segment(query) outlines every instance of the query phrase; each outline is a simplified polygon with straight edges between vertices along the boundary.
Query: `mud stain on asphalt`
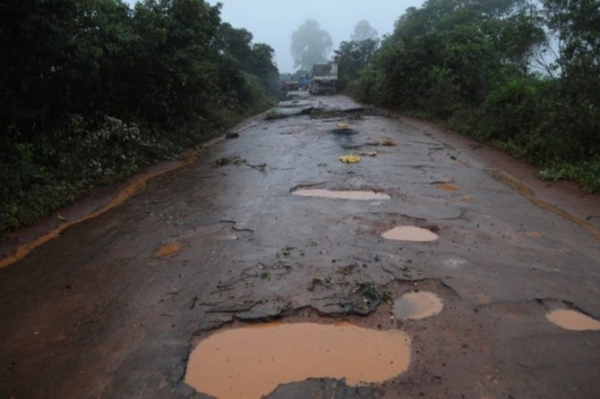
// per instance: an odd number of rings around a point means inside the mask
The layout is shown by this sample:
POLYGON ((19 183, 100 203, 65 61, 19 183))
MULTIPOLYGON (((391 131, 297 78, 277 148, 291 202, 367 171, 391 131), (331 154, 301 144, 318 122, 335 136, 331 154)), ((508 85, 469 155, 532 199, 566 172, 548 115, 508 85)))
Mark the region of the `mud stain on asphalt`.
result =
POLYGON ((68 221, 48 232, 38 237, 32 241, 18 247, 14 253, 8 255, 0 260, 0 269, 4 268, 18 262, 26 257, 31 251, 60 236, 63 231, 72 226, 97 217, 105 213, 122 204, 134 196, 146 189, 149 181, 157 177, 182 168, 191 164, 197 160, 197 153, 191 151, 183 161, 176 162, 172 165, 142 174, 137 178, 128 184, 120 191, 104 204, 99 206, 96 210, 83 215, 73 220, 68 221))
POLYGON ((380 193, 372 191, 337 191, 322 189, 300 189, 293 192, 294 195, 309 197, 314 197, 338 199, 353 200, 387 200, 392 199, 390 195, 384 193, 380 193))
POLYGON ((451 192, 455 192, 460 191, 460 187, 457 186, 450 183, 441 183, 436 185, 437 188, 446 191, 451 192))
POLYGON ((547 319, 554 324, 562 328, 573 331, 584 331, 589 330, 600 331, 600 321, 575 310, 567 309, 560 309, 549 312, 546 316, 547 319))
POLYGON ((526 237, 534 239, 538 239, 542 237, 541 233, 540 233, 536 231, 531 231, 529 232, 524 232, 520 233, 520 235, 526 237))
POLYGON ((534 205, 542 209, 544 209, 554 213, 567 220, 580 226, 581 227, 586 229, 596 240, 600 241, 600 232, 591 224, 564 210, 541 199, 535 196, 535 193, 529 187, 499 171, 494 171, 492 175, 497 180, 504 183, 516 191, 521 195, 526 198, 534 205))
POLYGON ((158 257, 157 258, 166 256, 171 255, 180 251, 183 246, 181 243, 169 243, 171 244, 166 244, 164 245, 154 253, 154 257, 158 257))
POLYGON ((402 227, 397 227, 382 234, 382 237, 389 240, 403 241, 418 242, 430 242, 438 240, 438 235, 429 230, 413 226, 400 226, 402 227))
POLYGON ((444 306, 442 301, 435 293, 424 291, 408 293, 395 300, 393 309, 394 315, 396 319, 405 320, 411 319, 415 320, 422 319, 436 315, 442 312, 444 306))
POLYGON ((309 378, 322 378, 345 379, 347 384, 353 386, 386 381, 406 371, 410 362, 410 337, 400 330, 377 331, 358 327, 345 322, 331 325, 312 323, 272 323, 228 330, 215 334, 200 342, 191 354, 184 381, 198 391, 222 399, 232 399, 236 398, 257 399, 275 390, 278 385, 305 380, 309 378))

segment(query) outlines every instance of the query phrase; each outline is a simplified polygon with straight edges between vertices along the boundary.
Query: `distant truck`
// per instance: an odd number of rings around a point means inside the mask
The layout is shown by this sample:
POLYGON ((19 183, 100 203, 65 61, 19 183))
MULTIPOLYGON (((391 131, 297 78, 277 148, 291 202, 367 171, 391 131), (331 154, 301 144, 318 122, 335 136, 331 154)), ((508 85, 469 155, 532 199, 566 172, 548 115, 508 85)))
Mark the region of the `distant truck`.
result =
POLYGON ((336 61, 325 64, 314 64, 310 77, 309 93, 313 95, 326 94, 334 95, 337 91, 338 71, 338 66, 336 61))
POLYGON ((285 92, 292 91, 297 91, 299 88, 299 83, 294 77, 292 74, 281 74, 280 77, 280 86, 281 90, 285 92))
POLYGON ((299 82, 290 80, 291 81, 285 81, 281 82, 281 90, 285 92, 291 91, 295 91, 299 90, 300 86, 299 82))

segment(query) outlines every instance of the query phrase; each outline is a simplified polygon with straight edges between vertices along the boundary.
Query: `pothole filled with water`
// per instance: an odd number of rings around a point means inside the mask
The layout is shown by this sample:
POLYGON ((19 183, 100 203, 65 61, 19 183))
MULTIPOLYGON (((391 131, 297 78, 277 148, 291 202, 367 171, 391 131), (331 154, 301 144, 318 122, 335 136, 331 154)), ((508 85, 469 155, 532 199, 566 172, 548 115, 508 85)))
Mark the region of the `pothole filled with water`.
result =
POLYGON ((314 197, 338 199, 353 200, 387 200, 392 199, 390 195, 373 191, 355 191, 351 190, 343 191, 338 191, 322 189, 299 189, 292 192, 295 195, 309 197, 314 197))
POLYGON ((382 237, 389 240, 403 241, 420 242, 430 242, 438 240, 438 235, 427 229, 417 227, 413 226, 400 226, 402 227, 397 227, 382 234, 382 237))
POLYGON ((403 320, 413 319, 414 320, 422 319, 436 315, 442 312, 444 306, 442 301, 435 293, 424 291, 406 293, 394 301, 393 313, 396 319, 403 320))
POLYGON ((562 328, 573 331, 584 331, 589 330, 600 331, 600 321, 575 310, 567 309, 560 309, 549 312, 546 316, 547 319, 554 324, 562 328))
POLYGON ((191 354, 184 381, 200 392, 222 399, 244 398, 249 399, 260 398, 274 391, 278 385, 303 381, 309 378, 322 378, 345 379, 347 384, 352 386, 389 380, 407 370, 410 362, 410 337, 400 330, 377 331, 359 327, 344 322, 339 324, 296 323, 286 324, 272 323, 228 330, 217 333, 201 341, 191 354))

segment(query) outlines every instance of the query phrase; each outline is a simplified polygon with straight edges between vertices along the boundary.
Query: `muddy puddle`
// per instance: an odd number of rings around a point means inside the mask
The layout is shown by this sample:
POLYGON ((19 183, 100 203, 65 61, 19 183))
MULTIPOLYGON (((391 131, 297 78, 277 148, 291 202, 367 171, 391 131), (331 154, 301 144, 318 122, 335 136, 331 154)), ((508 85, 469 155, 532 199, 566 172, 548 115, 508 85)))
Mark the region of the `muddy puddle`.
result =
POLYGON ((444 306, 442 301, 435 293, 424 291, 406 293, 394 301, 393 312, 396 319, 402 320, 406 320, 410 319, 417 320, 437 315, 442 312, 444 306))
POLYGON ((389 240, 403 241, 418 242, 430 242, 438 240, 438 235, 429 230, 413 226, 400 226, 402 227, 397 227, 382 234, 382 237, 389 240))
POLYGON ((353 200, 361 200, 365 201, 374 200, 387 200, 392 199, 390 195, 384 193, 380 193, 372 191, 355 191, 351 190, 345 191, 338 191, 322 189, 298 189, 293 192, 294 195, 309 197, 314 197, 338 199, 353 200))
POLYGON ((386 381, 406 371, 410 361, 410 339, 407 334, 399 330, 376 331, 355 326, 345 322, 331 325, 311 323, 294 323, 290 324, 272 323, 229 330, 215 334, 200 342, 191 354, 185 378, 186 383, 203 393, 222 399, 232 399, 236 398, 257 399, 274 391, 279 384, 304 381, 309 378, 322 378, 345 379, 347 384, 353 386, 369 383, 386 381))
POLYGON ((554 324, 562 328, 573 331, 584 331, 589 330, 600 331, 600 321, 575 310, 567 309, 560 309, 549 312, 546 316, 547 319, 554 324))

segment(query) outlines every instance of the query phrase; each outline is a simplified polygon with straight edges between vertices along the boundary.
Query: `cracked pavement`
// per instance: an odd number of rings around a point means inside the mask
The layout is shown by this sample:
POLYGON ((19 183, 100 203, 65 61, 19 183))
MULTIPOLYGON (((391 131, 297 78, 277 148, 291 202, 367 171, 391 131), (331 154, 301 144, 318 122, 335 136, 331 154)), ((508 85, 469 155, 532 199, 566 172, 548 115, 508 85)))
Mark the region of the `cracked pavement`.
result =
POLYGON ((193 164, 153 179, 145 190, 109 212, 67 228, 61 236, 36 249, 22 261, 0 270, 0 368, 0 397, 12 398, 206 398, 182 382, 191 348, 215 330, 279 319, 285 322, 346 320, 357 325, 379 329, 401 328, 412 338, 411 361, 408 371, 385 383, 350 388, 343 380, 315 379, 283 384, 267 397, 274 398, 596 398, 600 396, 600 331, 567 332, 545 319, 548 310, 572 307, 600 320, 600 201, 559 183, 550 187, 532 178, 532 169, 479 144, 415 120, 393 117, 377 110, 360 106, 342 95, 287 101, 267 119, 256 117, 234 130, 240 136, 203 149, 193 164), (434 291, 444 302, 444 312, 428 319, 401 321, 390 317, 393 298, 414 290, 434 291), (390 200, 356 201, 292 195, 297 188, 376 191, 390 195, 390 200), (396 226, 417 226, 437 233, 439 240, 428 243, 388 241, 380 235, 396 226), (342 164, 339 155, 362 154, 360 164, 342 164), (176 245, 172 254, 154 256, 165 245, 176 245), (337 122, 349 125, 347 129, 336 128, 337 122))

